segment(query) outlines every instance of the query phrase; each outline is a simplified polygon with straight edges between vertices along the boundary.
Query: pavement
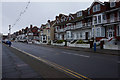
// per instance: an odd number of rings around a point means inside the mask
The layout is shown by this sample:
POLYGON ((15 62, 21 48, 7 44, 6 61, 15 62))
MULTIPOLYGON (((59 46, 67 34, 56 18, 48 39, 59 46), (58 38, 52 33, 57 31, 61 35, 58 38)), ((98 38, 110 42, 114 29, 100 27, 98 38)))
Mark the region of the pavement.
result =
MULTIPOLYGON (((102 54, 113 55, 120 56, 120 50, 114 50, 105 49, 101 49, 97 48, 95 52, 93 48, 87 48, 75 47, 61 46, 50 45, 44 44, 40 44, 40 46, 52 47, 55 48, 53 47, 58 48, 66 49, 70 50, 81 51, 89 52, 102 54)), ((120 49, 120 45, 119 48, 120 49)), ((36 43, 36 45, 37 45, 37 44, 36 43)))
POLYGON ((0 80, 2 77, 2 45, 0 45, 0 80))
POLYGON ((32 69, 29 65, 24 62, 17 56, 9 50, 6 46, 2 46, 2 78, 3 80, 7 78, 41 78, 41 76, 32 69))
MULTIPOLYGON (((32 44, 18 43, 16 42, 15 44, 14 42, 12 46, 20 50, 28 53, 29 54, 41 59, 41 58, 46 60, 44 61, 49 61, 56 64, 66 68, 68 71, 68 69, 73 72, 77 72, 76 73, 92 79, 94 80, 98 79, 103 80, 103 79, 105 80, 109 80, 113 79, 114 80, 119 80, 117 79, 119 76, 119 65, 120 61, 119 60, 119 56, 115 56, 111 55, 102 54, 102 52, 99 54, 95 54, 95 53, 91 51, 77 50, 71 50, 64 47, 53 46, 45 45, 36 45, 32 44)), ((63 69, 62 71, 64 72, 63 69)))

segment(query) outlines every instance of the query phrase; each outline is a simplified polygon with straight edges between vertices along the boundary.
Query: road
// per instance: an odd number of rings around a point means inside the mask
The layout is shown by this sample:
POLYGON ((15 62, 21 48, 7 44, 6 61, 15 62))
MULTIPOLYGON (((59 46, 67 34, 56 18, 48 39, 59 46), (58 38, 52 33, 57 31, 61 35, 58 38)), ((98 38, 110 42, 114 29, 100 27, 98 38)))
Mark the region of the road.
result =
POLYGON ((49 61, 57 64, 67 68, 68 69, 69 69, 78 73, 87 77, 96 79, 101 78, 101 79, 106 78, 114 78, 114 79, 119 77, 119 65, 120 61, 118 61, 119 57, 117 56, 101 54, 94 53, 94 54, 90 52, 78 51, 76 51, 64 49, 53 47, 55 48, 40 46, 41 45, 37 45, 21 43, 14 42, 12 46, 17 48, 28 53, 38 57, 40 57, 49 61))

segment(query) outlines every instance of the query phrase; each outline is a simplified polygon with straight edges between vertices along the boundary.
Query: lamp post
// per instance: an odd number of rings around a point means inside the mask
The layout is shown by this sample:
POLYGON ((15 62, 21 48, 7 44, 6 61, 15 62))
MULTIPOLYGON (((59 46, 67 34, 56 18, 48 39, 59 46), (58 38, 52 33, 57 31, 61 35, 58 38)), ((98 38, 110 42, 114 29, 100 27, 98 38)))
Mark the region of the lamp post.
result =
POLYGON ((40 43, 40 27, 38 30, 38 39, 40 43))
MULTIPOLYGON (((96 30, 95 25, 95 21, 94 23, 94 50, 96 53, 96 33, 95 28, 96 30)), ((97 16, 94 16, 94 22, 96 17, 97 16)))
POLYGON ((10 35, 11 37, 11 25, 9 25, 9 31, 8 38, 9 42, 11 39, 10 35))

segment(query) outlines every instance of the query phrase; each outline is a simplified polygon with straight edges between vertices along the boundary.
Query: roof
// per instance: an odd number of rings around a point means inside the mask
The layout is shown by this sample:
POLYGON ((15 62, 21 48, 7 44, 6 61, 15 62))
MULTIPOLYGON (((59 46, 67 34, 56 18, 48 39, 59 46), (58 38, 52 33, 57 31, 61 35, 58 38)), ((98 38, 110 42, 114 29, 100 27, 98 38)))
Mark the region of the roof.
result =
POLYGON ((94 0, 94 1, 91 5, 88 10, 92 9, 91 8, 94 4, 95 3, 97 2, 102 5, 106 5, 104 3, 98 0, 94 0))

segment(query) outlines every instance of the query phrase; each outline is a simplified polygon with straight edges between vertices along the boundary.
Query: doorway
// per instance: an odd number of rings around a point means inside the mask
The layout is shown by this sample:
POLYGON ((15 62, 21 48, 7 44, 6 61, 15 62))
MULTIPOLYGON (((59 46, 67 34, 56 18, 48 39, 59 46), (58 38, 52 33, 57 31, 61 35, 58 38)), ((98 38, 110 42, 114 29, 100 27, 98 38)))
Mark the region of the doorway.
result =
POLYGON ((85 39, 88 40, 88 34, 90 33, 86 32, 85 33, 85 39))
POLYGON ((107 36, 109 39, 114 37, 114 26, 109 26, 107 29, 107 36))

